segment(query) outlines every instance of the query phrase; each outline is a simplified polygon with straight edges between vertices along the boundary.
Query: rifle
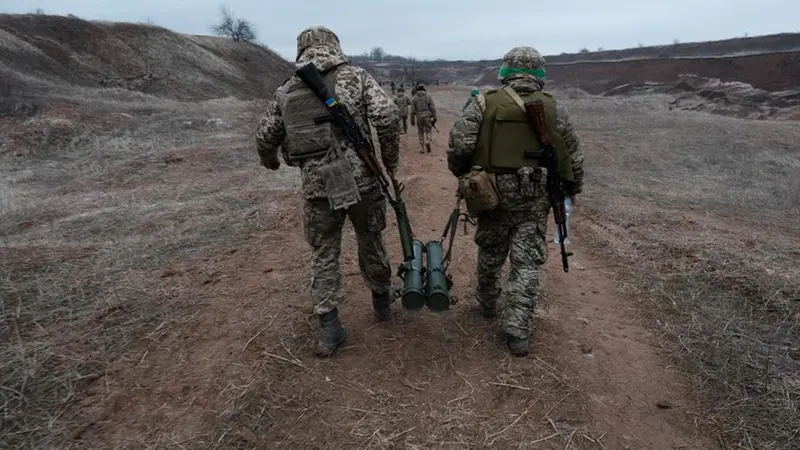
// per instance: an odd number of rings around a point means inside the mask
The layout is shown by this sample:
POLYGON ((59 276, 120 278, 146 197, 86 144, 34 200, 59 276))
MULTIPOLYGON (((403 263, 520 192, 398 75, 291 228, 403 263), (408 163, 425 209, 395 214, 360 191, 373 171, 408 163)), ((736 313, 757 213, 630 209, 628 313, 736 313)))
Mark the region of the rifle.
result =
POLYGON ((556 151, 550 138, 550 131, 546 123, 543 104, 541 100, 524 103, 527 117, 540 139, 541 150, 525 150, 525 157, 534 159, 545 160, 547 169, 547 192, 553 211, 555 221, 560 238, 560 246, 563 270, 568 273, 569 268, 568 257, 573 254, 567 252, 565 242, 567 238, 566 213, 564 204, 565 196, 564 183, 558 171, 558 161, 556 151))
POLYGON ((393 196, 389 189, 389 182, 379 165, 370 142, 365 138, 361 130, 346 107, 338 101, 338 99, 329 92, 321 75, 313 63, 308 63, 294 72, 306 86, 319 98, 323 101, 328 108, 330 117, 337 125, 346 138, 354 147, 359 157, 364 163, 368 170, 377 178, 381 188, 395 212, 404 260, 407 263, 414 259, 413 237, 408 216, 402 194, 404 186, 392 177, 393 196))

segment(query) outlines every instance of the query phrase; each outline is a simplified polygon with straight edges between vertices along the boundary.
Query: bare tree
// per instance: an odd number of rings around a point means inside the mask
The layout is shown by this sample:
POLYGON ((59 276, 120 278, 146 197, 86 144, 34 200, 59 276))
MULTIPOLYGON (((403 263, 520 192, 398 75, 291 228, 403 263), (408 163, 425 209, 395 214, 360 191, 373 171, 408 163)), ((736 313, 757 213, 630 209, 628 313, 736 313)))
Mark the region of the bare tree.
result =
POLYGON ((371 49, 370 54, 370 58, 375 61, 380 62, 382 62, 386 54, 383 48, 381 47, 375 47, 371 49))
POLYGON ((256 34, 252 23, 244 19, 236 19, 227 7, 221 5, 220 18, 220 22, 211 28, 217 35, 230 37, 233 41, 237 42, 241 41, 248 42, 253 42, 256 38, 256 34))
POLYGON ((580 49, 579 53, 589 53, 589 49, 585 47, 584 47, 580 49))

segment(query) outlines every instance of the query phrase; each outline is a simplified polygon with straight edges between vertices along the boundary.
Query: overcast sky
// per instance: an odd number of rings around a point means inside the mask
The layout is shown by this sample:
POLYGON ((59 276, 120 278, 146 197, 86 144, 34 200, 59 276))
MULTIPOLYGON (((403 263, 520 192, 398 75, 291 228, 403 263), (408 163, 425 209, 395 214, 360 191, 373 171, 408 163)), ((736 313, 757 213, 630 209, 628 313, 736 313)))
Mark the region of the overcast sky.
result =
MULTIPOLYGON (((500 2, 489 0, 295 0, 283 1, 261 0, 231 0, 224 2, 236 16, 244 17, 255 24, 259 40, 288 59, 294 59, 296 36, 306 26, 325 25, 337 32, 346 53, 358 54, 380 45, 389 53, 426 59, 496 59, 514 45, 533 45, 545 54, 575 52, 584 47, 594 50, 600 47, 607 49, 632 47, 640 43, 646 45, 670 44, 675 38, 683 42, 800 31, 800 0, 575 0, 500 2)), ((73 14, 82 18, 138 22, 149 20, 156 24, 181 32, 195 34, 210 34, 209 27, 218 18, 221 2, 217 0, 0 0, 0 13, 28 13, 40 8, 48 13, 73 14)))

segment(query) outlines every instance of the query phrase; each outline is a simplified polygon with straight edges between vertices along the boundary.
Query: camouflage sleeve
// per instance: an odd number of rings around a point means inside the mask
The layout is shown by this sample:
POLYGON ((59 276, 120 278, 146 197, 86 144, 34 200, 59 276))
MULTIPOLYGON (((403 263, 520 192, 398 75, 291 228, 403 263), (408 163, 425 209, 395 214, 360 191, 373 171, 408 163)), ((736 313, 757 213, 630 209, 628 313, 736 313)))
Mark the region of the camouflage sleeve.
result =
POLYGON ((448 168, 454 175, 458 177, 470 171, 480 128, 483 120, 484 100, 483 96, 480 95, 472 98, 461 112, 461 117, 454 123, 450 133, 449 144, 449 148, 447 152, 448 164, 448 168))
POLYGON ((376 131, 381 151, 382 160, 386 169, 393 170, 399 166, 399 119, 397 107, 372 76, 365 71, 362 71, 364 94, 367 105, 367 114, 376 131))
POLYGON ((276 161, 278 158, 278 151, 282 144, 286 136, 285 126, 277 100, 272 100, 269 104, 266 112, 260 122, 256 135, 257 150, 262 162, 263 163, 276 161))
POLYGON ((579 144, 579 140, 575 132, 571 118, 565 106, 558 102, 557 106, 556 131, 564 140, 569 154, 573 172, 574 184, 570 186, 568 194, 573 195, 580 193, 583 187, 583 180, 584 174, 583 167, 584 157, 583 152, 579 144))

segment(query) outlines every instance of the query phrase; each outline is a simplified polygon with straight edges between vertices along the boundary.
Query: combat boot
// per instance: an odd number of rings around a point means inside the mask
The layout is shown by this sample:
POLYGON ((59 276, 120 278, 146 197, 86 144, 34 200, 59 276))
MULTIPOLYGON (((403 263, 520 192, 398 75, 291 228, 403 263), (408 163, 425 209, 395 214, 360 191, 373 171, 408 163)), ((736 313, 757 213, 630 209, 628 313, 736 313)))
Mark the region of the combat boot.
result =
POLYGON ((347 330, 343 327, 339 318, 337 309, 334 309, 326 314, 319 315, 320 327, 320 335, 315 350, 316 355, 322 357, 330 357, 346 339, 347 335, 347 330))
POLYGON ((427 153, 430 153, 431 151, 431 145, 432 144, 429 143, 425 144, 425 145, 427 153))
POLYGON ((479 302, 480 310, 482 317, 489 319, 495 318, 497 314, 497 310, 496 305, 489 305, 479 302))
POLYGON ((487 319, 494 319, 497 315, 497 302, 502 293, 502 288, 484 288, 483 290, 479 287, 476 293, 476 299, 478 302, 481 316, 487 319))
POLYGON ((390 320, 392 293, 391 288, 382 294, 378 294, 373 291, 372 294, 372 302, 375 318, 382 322, 390 320))
POLYGON ((506 337, 506 344, 509 351, 512 355, 517 356, 525 356, 529 354, 530 341, 530 337, 521 338, 507 334, 506 337))

